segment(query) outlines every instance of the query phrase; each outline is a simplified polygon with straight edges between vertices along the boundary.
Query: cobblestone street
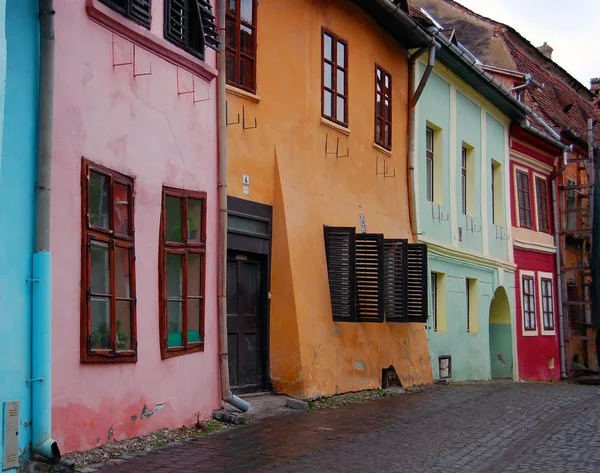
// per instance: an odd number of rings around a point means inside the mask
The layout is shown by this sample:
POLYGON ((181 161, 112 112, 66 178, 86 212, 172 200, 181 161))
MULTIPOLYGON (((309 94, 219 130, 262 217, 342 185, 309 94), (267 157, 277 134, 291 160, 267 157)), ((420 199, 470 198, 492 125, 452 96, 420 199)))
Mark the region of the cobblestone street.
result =
POLYGON ((166 472, 191 473, 268 471, 285 473, 342 472, 546 472, 600 472, 600 388, 559 384, 491 383, 435 387, 416 393, 341 408, 293 413, 270 418, 255 424, 156 451, 141 457, 105 467, 103 473, 166 472))

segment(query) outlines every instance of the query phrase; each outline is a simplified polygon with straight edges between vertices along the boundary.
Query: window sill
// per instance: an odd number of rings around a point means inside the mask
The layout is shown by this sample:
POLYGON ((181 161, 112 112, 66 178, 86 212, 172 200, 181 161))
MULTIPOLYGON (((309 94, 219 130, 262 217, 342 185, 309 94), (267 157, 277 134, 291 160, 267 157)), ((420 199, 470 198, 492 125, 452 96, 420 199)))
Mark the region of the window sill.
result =
POLYGON ((201 344, 194 346, 191 348, 185 349, 181 348, 181 349, 172 348, 167 350, 163 350, 162 355, 163 360, 188 354, 200 352, 204 352, 204 345, 202 342, 201 344))
POLYGON ((132 363, 137 363, 137 354, 117 355, 112 355, 108 354, 104 355, 100 354, 83 354, 80 360, 82 364, 109 364, 132 363))
POLYGON ((111 31, 127 39, 173 64, 181 67, 209 82, 217 77, 218 71, 204 62, 165 40, 156 36, 141 26, 122 16, 97 0, 86 0, 86 10, 90 19, 111 31))
POLYGON ((392 151, 387 149, 376 143, 373 143, 373 149, 389 157, 392 157, 392 151))
POLYGON ((321 117, 321 124, 325 126, 335 130, 347 136, 349 136, 351 131, 349 128, 342 126, 323 117, 321 117))
POLYGON ((226 86, 226 92, 229 94, 244 98, 256 103, 260 103, 261 97, 255 94, 243 90, 228 84, 226 86))
POLYGON ((525 330, 525 328, 522 332, 522 335, 525 337, 536 337, 539 335, 537 330, 525 330))

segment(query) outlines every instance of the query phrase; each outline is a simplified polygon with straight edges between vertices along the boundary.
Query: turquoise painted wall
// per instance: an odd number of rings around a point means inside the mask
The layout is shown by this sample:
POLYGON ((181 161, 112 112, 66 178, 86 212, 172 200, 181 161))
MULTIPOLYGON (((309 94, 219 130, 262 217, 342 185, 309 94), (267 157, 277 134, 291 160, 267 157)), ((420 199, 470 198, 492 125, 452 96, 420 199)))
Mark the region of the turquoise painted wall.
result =
MULTIPOLYGON (((38 40, 37 0, 4 1, 0 2, 0 59, 0 96, 4 98, 0 115, 1 140, 0 145, 0 270, 0 298, 2 305, 0 312, 0 326, 4 327, 0 332, 0 402, 3 410, 4 401, 20 400, 20 415, 19 448, 22 456, 28 454, 30 440, 31 404, 29 388, 25 381, 30 379, 31 363, 30 335, 31 329, 31 285, 26 280, 31 277, 34 234, 34 194, 37 128, 38 40)), ((0 462, 4 455, 3 428, 0 432, 0 462)))

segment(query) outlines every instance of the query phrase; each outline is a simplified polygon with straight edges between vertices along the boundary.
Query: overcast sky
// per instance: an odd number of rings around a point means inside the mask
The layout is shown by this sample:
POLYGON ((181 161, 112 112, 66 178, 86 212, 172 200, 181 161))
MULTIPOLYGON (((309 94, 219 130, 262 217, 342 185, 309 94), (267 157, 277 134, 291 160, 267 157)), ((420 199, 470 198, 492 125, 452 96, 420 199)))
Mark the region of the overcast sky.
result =
MULTIPOLYGON (((551 0, 455 0, 466 7, 482 15, 511 26, 535 46, 540 46, 545 41, 554 49, 552 59, 587 87, 590 88, 590 77, 600 77, 600 38, 597 33, 600 25, 600 0, 571 0, 567 1, 551 0)), ((460 41, 460 31, 458 37, 460 41)))

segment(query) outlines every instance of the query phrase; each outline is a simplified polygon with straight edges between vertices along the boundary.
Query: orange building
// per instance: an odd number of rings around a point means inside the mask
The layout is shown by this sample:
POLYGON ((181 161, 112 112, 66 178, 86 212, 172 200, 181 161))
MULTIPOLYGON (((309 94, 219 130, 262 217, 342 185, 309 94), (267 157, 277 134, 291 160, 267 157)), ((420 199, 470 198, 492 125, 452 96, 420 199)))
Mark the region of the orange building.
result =
POLYGON ((404 2, 344 0, 264 0, 260 2, 235 0, 227 13, 227 84, 228 272, 227 294, 230 377, 234 393, 271 390, 306 399, 381 386, 388 368, 393 366, 403 386, 432 382, 432 373, 424 322, 427 316, 426 259, 418 259, 412 283, 407 269, 422 247, 412 245, 407 182, 407 151, 409 50, 431 43, 429 36, 414 25, 404 2), (325 227, 339 227, 331 231, 327 256, 325 227), (392 255, 408 256, 408 266, 392 255), (407 298, 400 288, 417 291, 407 298), (340 231, 342 243, 333 244, 340 231))

